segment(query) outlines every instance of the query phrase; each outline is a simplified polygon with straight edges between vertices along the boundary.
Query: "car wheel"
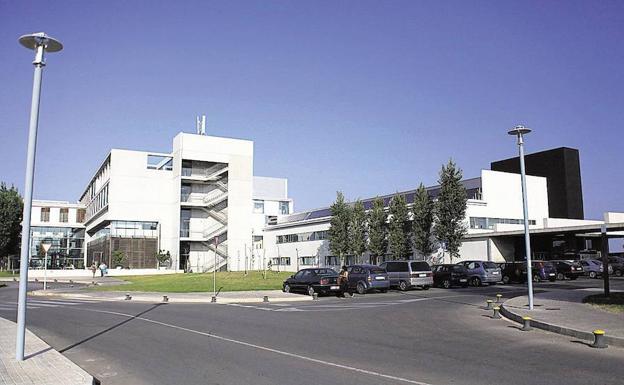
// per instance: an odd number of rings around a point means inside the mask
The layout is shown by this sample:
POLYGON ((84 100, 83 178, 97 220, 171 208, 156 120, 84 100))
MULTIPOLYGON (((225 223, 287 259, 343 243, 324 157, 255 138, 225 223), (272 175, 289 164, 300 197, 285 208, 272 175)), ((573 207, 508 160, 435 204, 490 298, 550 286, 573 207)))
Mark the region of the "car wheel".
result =
POLYGON ((421 288, 424 290, 429 290, 430 288, 430 286, 429 285, 425 285, 421 288))
POLYGON ((503 275, 502 282, 504 284, 509 284, 510 282, 510 277, 505 275, 504 277, 503 275))
POLYGON ((401 291, 406 291, 408 288, 407 282, 403 281, 400 281, 398 287, 401 291))
POLYGON ((366 294, 366 288, 363 283, 361 283, 361 282, 357 284, 356 290, 358 294, 362 295, 366 294))
POLYGON ((472 280, 472 286, 476 287, 480 287, 482 284, 481 279, 478 277, 474 277, 472 280))
POLYGON ((622 275, 622 270, 617 270, 616 269, 615 274, 617 277, 621 277, 622 275))
POLYGON ((315 294, 315 290, 314 289, 312 286, 308 286, 308 287, 307 291, 308 295, 313 296, 315 294))
POLYGON ((559 280, 564 280, 565 278, 564 274, 562 273, 557 273, 556 279, 559 280))
POLYGON ((288 293, 290 293, 291 290, 289 285, 287 284, 286 283, 283 287, 283 292, 288 293))
POLYGON ((589 273, 589 277, 593 279, 597 277, 597 273, 592 271, 592 272, 589 273))
POLYGON ((442 284, 443 288, 448 289, 451 287, 451 283, 450 280, 447 279, 442 282, 442 284))

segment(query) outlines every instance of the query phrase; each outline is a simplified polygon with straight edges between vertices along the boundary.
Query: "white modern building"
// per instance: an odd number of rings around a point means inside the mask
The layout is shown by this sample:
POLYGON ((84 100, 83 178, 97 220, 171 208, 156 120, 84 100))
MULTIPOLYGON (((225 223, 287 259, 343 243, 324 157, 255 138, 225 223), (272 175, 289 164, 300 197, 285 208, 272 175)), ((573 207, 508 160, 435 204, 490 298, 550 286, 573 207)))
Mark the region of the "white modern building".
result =
MULTIPOLYGON (((119 265, 137 272, 153 272, 163 267, 169 271, 256 270, 265 269, 293 271, 306 266, 339 266, 338 258, 331 254, 327 238, 331 216, 329 207, 294 214, 293 200, 289 198, 287 179, 253 176, 253 141, 184 133, 179 133, 173 140, 171 152, 150 152, 112 149, 86 186, 77 203, 50 201, 35 201, 32 213, 31 267, 42 267, 40 244, 44 238, 53 239, 49 268, 79 269, 104 261, 110 268, 119 265), (168 251, 172 258, 166 266, 159 266, 155 255, 161 250, 168 251)), ((593 243, 603 225, 613 232, 624 230, 624 214, 608 213, 602 221, 583 220, 578 150, 561 148, 529 155, 527 163, 538 176, 527 176, 528 209, 535 258, 550 258, 581 250, 595 253, 599 247, 593 243), (548 163, 547 172, 542 173, 543 163, 548 163)), ((523 258, 523 212, 520 174, 482 169, 479 177, 462 181, 468 196, 465 224, 468 233, 460 250, 461 258, 500 261, 523 258)), ((449 262, 448 255, 441 250, 433 256, 412 255, 435 262, 449 262)), ((512 159, 493 163, 492 168, 513 168, 516 162, 512 159)), ((413 201, 415 190, 402 192, 410 206, 413 201)), ((439 194, 440 186, 426 188, 433 199, 439 194)), ((394 194, 382 197, 387 208, 394 194)), ((363 200, 366 210, 371 207, 373 198, 363 200)), ((392 259, 391 254, 380 259, 392 259)))

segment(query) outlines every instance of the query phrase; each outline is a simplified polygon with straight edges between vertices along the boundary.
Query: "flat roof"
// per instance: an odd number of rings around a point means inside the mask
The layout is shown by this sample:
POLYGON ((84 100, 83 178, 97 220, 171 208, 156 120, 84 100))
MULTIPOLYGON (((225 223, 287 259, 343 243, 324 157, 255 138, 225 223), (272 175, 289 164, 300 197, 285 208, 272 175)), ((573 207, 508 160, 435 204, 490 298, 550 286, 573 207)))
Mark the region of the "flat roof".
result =
MULTIPOLYGON (((558 227, 543 228, 533 229, 529 229, 529 234, 534 235, 577 234, 600 233, 602 226, 606 226, 607 232, 624 231, 624 222, 620 222, 618 223, 592 224, 584 225, 577 225, 558 227)), ((464 239, 485 239, 494 237, 517 236, 524 236, 524 229, 519 230, 492 232, 487 232, 465 235, 464 239)))

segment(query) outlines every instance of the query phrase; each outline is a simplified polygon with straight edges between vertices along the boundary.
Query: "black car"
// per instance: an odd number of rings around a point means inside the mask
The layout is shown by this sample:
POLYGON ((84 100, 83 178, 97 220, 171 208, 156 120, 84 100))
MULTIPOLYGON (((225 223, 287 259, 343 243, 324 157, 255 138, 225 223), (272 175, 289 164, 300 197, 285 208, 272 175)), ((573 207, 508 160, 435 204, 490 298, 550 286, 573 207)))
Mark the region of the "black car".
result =
POLYGON ((576 262, 570 261, 560 260, 556 260, 551 262, 555 265, 557 272, 557 279, 560 280, 567 278, 574 280, 583 275, 583 269, 581 265, 576 262))
POLYGON ((433 282, 434 286, 440 286, 445 288, 449 288, 454 285, 458 285, 464 287, 468 287, 468 276, 466 268, 464 266, 455 264, 443 264, 441 265, 436 265, 432 266, 433 278, 433 282))
POLYGON ((340 294, 341 290, 338 281, 338 275, 332 268, 308 268, 297 271, 297 273, 291 276, 283 282, 283 292, 299 292, 306 293, 311 296, 315 293, 322 294, 326 294, 331 293, 340 294))
POLYGON ((522 283, 526 282, 527 278, 526 269, 526 262, 506 262, 504 263, 500 263, 498 264, 501 270, 502 276, 502 281, 504 284, 513 283, 522 283))

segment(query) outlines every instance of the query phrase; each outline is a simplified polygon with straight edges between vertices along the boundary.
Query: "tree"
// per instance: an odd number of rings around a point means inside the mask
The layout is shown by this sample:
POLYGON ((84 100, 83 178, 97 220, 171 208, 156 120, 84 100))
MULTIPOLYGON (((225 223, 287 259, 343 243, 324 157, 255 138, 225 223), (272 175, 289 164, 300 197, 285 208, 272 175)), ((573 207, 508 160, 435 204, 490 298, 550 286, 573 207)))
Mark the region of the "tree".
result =
POLYGON ((397 193, 390 202, 389 213, 388 249, 389 253, 393 255, 395 259, 402 259, 408 256, 410 251, 409 240, 410 230, 407 203, 405 197, 397 193))
POLYGON ((5 183, 0 183, 0 258, 19 253, 20 246, 21 226, 23 210, 23 201, 16 188, 12 186, 8 189, 5 183))
POLYGON ((358 258, 358 263, 361 263, 361 257, 366 250, 366 230, 367 225, 366 220, 366 214, 363 203, 359 200, 357 200, 352 208, 350 225, 349 228, 350 252, 358 258))
POLYGON ((155 255, 156 260, 157 258, 158 264, 157 268, 171 260, 171 256, 169 251, 165 250, 159 250, 155 255))
POLYGON ((466 190, 461 183, 462 176, 462 169, 461 171, 451 159, 446 166, 442 166, 439 179, 440 191, 435 207, 435 221, 434 232, 438 241, 444 245, 450 256, 451 262, 455 258, 459 257, 459 249, 466 231, 466 227, 464 223, 466 210, 467 200, 466 190))
POLYGON ((345 203, 344 196, 339 190, 336 200, 330 207, 332 216, 328 233, 329 247, 332 254, 339 257, 341 265, 345 264, 344 258, 350 250, 349 233, 349 227, 351 215, 351 210, 348 204, 345 203))
POLYGON ((384 209, 384 200, 378 197, 374 200, 372 208, 367 214, 368 230, 369 250, 371 254, 371 263, 377 264, 379 257, 385 254, 387 243, 387 223, 386 225, 387 215, 384 209))
POLYGON ((413 237, 413 243, 414 249, 424 256, 427 257, 435 251, 434 243, 432 241, 432 229, 434 214, 434 204, 432 200, 429 196, 423 184, 421 183, 416 192, 414 197, 414 201, 412 209, 413 215, 412 229, 413 237))
POLYGON ((126 262, 126 254, 120 250, 116 250, 112 252, 112 262, 114 267, 119 266, 124 266, 126 262))

